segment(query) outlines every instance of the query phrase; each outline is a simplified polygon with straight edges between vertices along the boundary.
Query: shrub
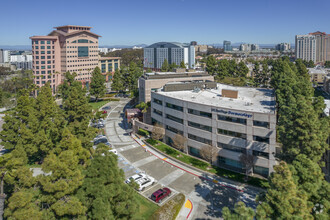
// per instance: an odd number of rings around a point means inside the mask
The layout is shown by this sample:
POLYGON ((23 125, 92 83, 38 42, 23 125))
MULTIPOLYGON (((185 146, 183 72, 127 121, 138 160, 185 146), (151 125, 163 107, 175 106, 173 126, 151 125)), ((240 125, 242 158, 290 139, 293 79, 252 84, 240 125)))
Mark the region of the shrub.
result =
POLYGON ((157 141, 153 139, 147 139, 146 142, 152 145, 158 144, 157 143, 157 141))
POLYGON ((181 193, 180 193, 173 198, 167 202, 161 207, 152 215, 150 219, 167 220, 175 220, 181 209, 185 201, 185 196, 181 193))
POLYGON ((142 136, 149 136, 149 132, 141 128, 138 130, 138 134, 142 136))

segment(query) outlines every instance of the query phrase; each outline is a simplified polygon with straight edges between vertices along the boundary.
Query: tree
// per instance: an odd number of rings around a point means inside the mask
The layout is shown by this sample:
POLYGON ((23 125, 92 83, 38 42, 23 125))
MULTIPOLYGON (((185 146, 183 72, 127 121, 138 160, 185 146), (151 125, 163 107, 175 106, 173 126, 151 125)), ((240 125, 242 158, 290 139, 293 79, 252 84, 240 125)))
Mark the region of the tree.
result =
POLYGON ((217 78, 219 79, 223 79, 224 77, 229 76, 229 66, 230 64, 228 60, 224 59, 218 61, 217 74, 217 78))
POLYGON ((330 68, 330 61, 325 61, 324 66, 326 68, 330 68))
POLYGON ((180 64, 180 68, 182 68, 186 69, 186 66, 183 60, 182 60, 180 64))
POLYGON ((246 179, 248 179, 248 176, 251 171, 252 167, 253 168, 255 161, 255 157, 253 155, 246 153, 242 153, 240 157, 239 158, 240 161, 244 167, 246 176, 246 179))
POLYGON ((242 62, 242 61, 238 63, 237 67, 237 71, 236 76, 239 77, 245 77, 243 78, 247 77, 247 75, 249 71, 248 67, 246 66, 244 62, 242 62))
POLYGON ((141 102, 137 105, 135 106, 140 109, 141 111, 142 109, 142 113, 146 113, 148 109, 151 105, 151 103, 150 102, 144 103, 146 102, 141 102))
POLYGON ((172 62, 169 66, 169 71, 174 72, 175 70, 178 66, 175 62, 172 62))
POLYGON ((71 74, 69 71, 64 74, 65 76, 65 78, 62 84, 60 85, 59 86, 58 92, 65 101, 68 97, 72 88, 77 88, 77 89, 82 87, 82 83, 74 79, 78 75, 74 72, 71 74))
POLYGON ((206 60, 206 71, 211 75, 216 75, 217 71, 217 61, 214 56, 208 56, 206 60))
POLYGON ((167 60, 166 58, 163 62, 161 69, 161 72, 168 72, 169 70, 169 65, 167 60))
POLYGON ((172 142, 173 147, 181 151, 184 151, 185 147, 185 144, 187 140, 183 135, 177 134, 176 134, 173 140, 173 144, 172 142))
POLYGON ((253 220, 255 215, 254 209, 246 207, 245 203, 241 202, 239 202, 235 204, 235 207, 233 211, 230 211, 228 207, 224 207, 222 210, 222 216, 224 220, 253 220))
POLYGON ((311 208, 307 204, 307 197, 305 193, 299 190, 293 179, 292 174, 289 167, 286 163, 282 161, 278 166, 274 166, 275 173, 273 173, 269 181, 270 186, 265 194, 257 198, 259 204, 257 208, 257 215, 258 219, 311 219, 311 208))
POLYGON ((206 144, 208 145, 205 145, 201 148, 200 153, 202 157, 203 158, 209 162, 211 163, 209 164, 213 164, 213 162, 216 158, 218 154, 218 148, 212 145, 206 144))
POLYGON ((118 168, 116 156, 108 152, 104 152, 104 156, 96 155, 92 161, 91 165, 86 169, 85 174, 86 176, 81 187, 78 192, 78 197, 87 208, 87 219, 134 219, 134 215, 137 211, 138 205, 136 200, 135 202, 135 194, 134 189, 124 183, 124 176, 123 171, 118 168))
POLYGON ((156 123, 153 127, 151 137, 153 138, 151 139, 159 140, 163 139, 165 135, 165 131, 163 127, 160 124, 156 123))
POLYGON ((111 86, 111 89, 115 91, 123 91, 125 89, 124 86, 124 79, 122 71, 121 71, 118 69, 116 69, 114 75, 111 86))
POLYGON ((105 78, 101 73, 101 69, 100 71, 99 67, 96 67, 92 73, 92 76, 90 86, 90 94, 94 96, 95 96, 95 100, 97 101, 99 97, 101 97, 105 94, 106 90, 105 82, 105 78))

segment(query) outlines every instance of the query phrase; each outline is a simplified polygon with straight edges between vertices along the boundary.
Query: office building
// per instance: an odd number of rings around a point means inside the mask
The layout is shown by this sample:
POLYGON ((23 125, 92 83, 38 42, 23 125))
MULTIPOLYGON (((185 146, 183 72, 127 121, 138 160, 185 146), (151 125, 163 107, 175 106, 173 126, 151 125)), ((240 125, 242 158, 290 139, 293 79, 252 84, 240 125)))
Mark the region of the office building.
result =
POLYGON ((194 46, 195 48, 195 52, 205 53, 209 50, 207 49, 211 47, 207 45, 198 45, 194 46))
POLYGON ((10 61, 10 55, 11 55, 9 50, 0 49, 0 63, 9 63, 10 61))
POLYGON ((314 67, 316 68, 307 68, 308 70, 308 74, 309 72, 311 82, 315 82, 319 84, 323 84, 325 80, 326 76, 327 78, 328 73, 325 69, 321 68, 320 68, 314 67))
POLYGON ((81 81, 88 89, 91 78, 91 74, 93 70, 98 64, 98 39, 100 36, 90 31, 91 27, 83 26, 68 25, 57 27, 51 33, 45 36, 33 36, 29 38, 32 40, 33 66, 33 73, 35 77, 34 82, 39 87, 43 86, 46 82, 50 82, 53 93, 55 93, 58 86, 62 80, 62 74, 68 71, 72 73, 76 71, 77 75, 76 80, 81 81))
POLYGON ((164 86, 166 83, 171 82, 181 82, 194 80, 205 81, 214 81, 214 77, 210 75, 205 72, 200 71, 192 72, 187 72, 186 73, 184 69, 177 69, 177 71, 175 72, 158 72, 146 73, 142 76, 140 77, 138 82, 139 88, 139 102, 149 102, 151 99, 151 91, 154 91, 164 86))
POLYGON ((159 42, 144 48, 144 68, 149 68, 155 70, 160 70, 162 66, 165 59, 167 60, 169 64, 174 63, 179 66, 182 61, 186 64, 186 68, 194 68, 195 64, 195 48, 193 45, 181 43, 173 42, 159 42))
POLYGON ((191 40, 190 45, 196 46, 197 45, 197 41, 192 41, 191 40))
POLYGON ((245 173, 245 168, 240 159, 241 154, 248 154, 254 156, 254 164, 253 169, 248 171, 263 176, 267 176, 273 171, 273 167, 276 163, 275 159, 276 137, 276 117, 275 104, 276 106, 274 91, 270 89, 266 89, 241 87, 237 87, 211 82, 200 82, 198 86, 196 82, 192 82, 193 86, 186 82, 179 83, 168 83, 161 89, 151 93, 151 112, 152 122, 161 124, 165 129, 165 142, 170 145, 177 134, 183 135, 186 139, 185 148, 185 152, 201 158, 200 150, 206 145, 211 145, 217 148, 218 152, 216 164, 221 167, 235 171, 245 173))
POLYGON ((98 48, 98 51, 101 53, 107 54, 109 52, 109 48, 98 48))
POLYGON ((113 78, 114 72, 118 69, 120 69, 120 62, 121 58, 119 57, 100 57, 99 55, 99 60, 98 65, 100 69, 102 74, 104 75, 107 82, 112 80, 113 78))
POLYGON ((290 43, 281 43, 276 45, 275 46, 275 50, 282 51, 289 51, 291 48, 290 43))
POLYGON ((257 44, 241 44, 240 47, 240 51, 247 52, 254 51, 258 51, 259 49, 259 45, 257 44))
POLYGON ((312 60, 315 63, 330 61, 330 35, 325 33, 326 32, 321 32, 317 31, 319 32, 310 33, 306 35, 296 35, 295 40, 295 54, 297 59, 302 59, 308 61, 312 60))
POLYGON ((225 41, 227 40, 223 41, 223 48, 225 52, 230 51, 232 51, 231 41, 225 41))

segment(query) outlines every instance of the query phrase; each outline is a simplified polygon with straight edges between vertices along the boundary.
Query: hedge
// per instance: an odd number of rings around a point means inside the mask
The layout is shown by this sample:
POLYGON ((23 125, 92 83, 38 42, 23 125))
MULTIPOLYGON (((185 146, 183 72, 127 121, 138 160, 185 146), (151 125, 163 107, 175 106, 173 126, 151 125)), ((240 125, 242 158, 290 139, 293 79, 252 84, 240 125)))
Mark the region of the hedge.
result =
POLYGON ((138 134, 144 136, 149 136, 149 132, 141 128, 138 130, 138 134))

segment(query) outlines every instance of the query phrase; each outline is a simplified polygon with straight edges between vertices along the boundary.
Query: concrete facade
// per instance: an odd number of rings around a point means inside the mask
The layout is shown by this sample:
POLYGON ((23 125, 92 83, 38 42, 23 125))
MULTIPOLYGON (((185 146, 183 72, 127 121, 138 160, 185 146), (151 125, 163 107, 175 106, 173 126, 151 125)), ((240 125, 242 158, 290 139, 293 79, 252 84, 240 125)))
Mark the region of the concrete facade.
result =
POLYGON ((47 81, 50 82, 53 93, 55 93, 58 86, 62 80, 62 74, 68 71, 72 73, 77 72, 76 80, 81 81, 84 86, 88 87, 91 79, 91 73, 96 66, 98 66, 98 41, 99 35, 95 34, 90 31, 91 27, 68 25, 64 26, 56 27, 55 30, 46 36, 34 36, 29 38, 32 40, 33 66, 33 71, 35 78, 34 84, 40 87, 44 85, 47 81))
POLYGON ((198 91, 156 92, 151 92, 151 116, 154 123, 162 124, 166 131, 165 141, 170 145, 176 134, 181 134, 187 138, 186 147, 186 152, 195 156, 200 156, 199 152, 203 146, 207 144, 218 147, 218 159, 216 163, 221 167, 244 173, 239 157, 243 153, 255 155, 253 172, 263 176, 267 176, 273 171, 273 167, 276 163, 275 159, 276 137, 276 123, 275 100, 273 90, 235 87, 218 84, 218 88, 198 91), (221 89, 238 89, 238 99, 222 97, 221 89), (258 98, 253 100, 254 95, 258 98))
POLYGON ((164 86, 166 83, 171 82, 178 82, 195 80, 210 81, 214 81, 214 77, 204 72, 188 72, 180 73, 170 72, 166 73, 162 72, 162 73, 155 72, 153 73, 146 73, 141 77, 140 77, 138 82, 139 86, 139 102, 147 102, 151 100, 151 91, 154 90, 158 89, 164 86))

